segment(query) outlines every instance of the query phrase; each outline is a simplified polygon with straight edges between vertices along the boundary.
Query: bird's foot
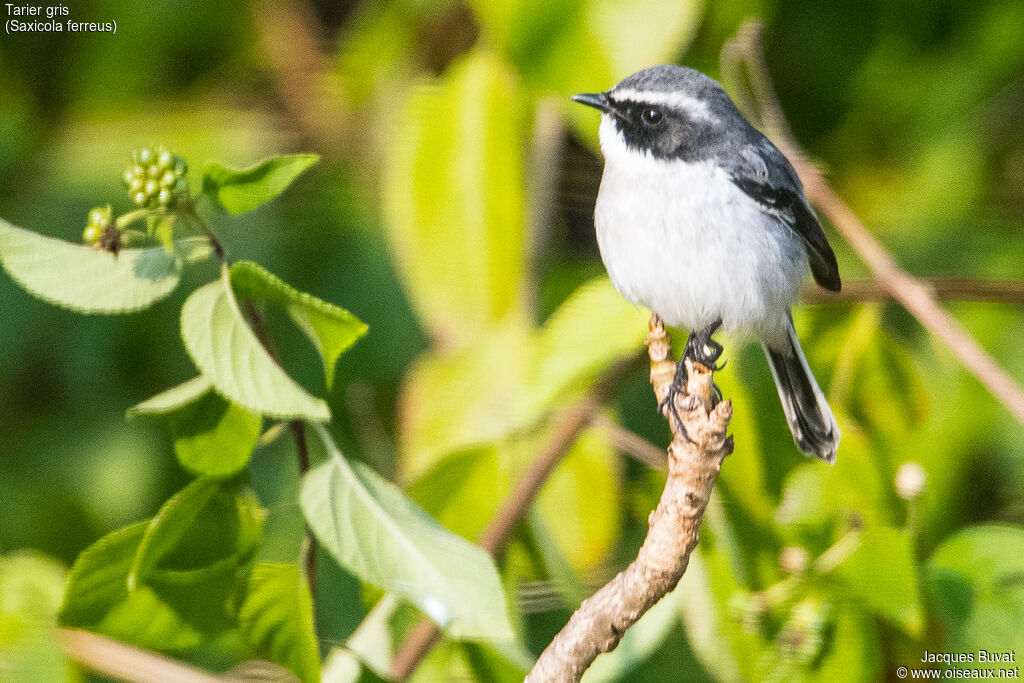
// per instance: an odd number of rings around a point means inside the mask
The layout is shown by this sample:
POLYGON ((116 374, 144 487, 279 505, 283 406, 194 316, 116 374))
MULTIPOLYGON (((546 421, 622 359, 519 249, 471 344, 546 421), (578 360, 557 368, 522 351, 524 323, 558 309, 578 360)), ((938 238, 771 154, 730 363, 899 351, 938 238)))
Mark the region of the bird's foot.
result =
MULTIPOLYGON (((721 320, 717 320, 705 328, 691 333, 687 340, 681 364, 687 357, 696 364, 700 364, 713 372, 721 371, 726 365, 726 361, 718 362, 724 350, 723 346, 714 340, 711 336, 721 327, 721 320)), ((720 388, 712 382, 710 399, 713 406, 722 400, 723 396, 720 388)))
POLYGON ((719 371, 725 367, 725 361, 720 365, 716 365, 723 352, 723 346, 710 337, 719 328, 720 322, 709 327, 691 334, 688 339, 683 355, 690 358, 695 362, 703 365, 713 371, 719 371))
POLYGON ((658 406, 659 413, 667 417, 671 416, 679 434, 687 441, 692 442, 678 412, 677 396, 685 395, 688 376, 685 364, 686 357, 685 353, 676 365, 676 370, 671 384, 665 396, 658 406))

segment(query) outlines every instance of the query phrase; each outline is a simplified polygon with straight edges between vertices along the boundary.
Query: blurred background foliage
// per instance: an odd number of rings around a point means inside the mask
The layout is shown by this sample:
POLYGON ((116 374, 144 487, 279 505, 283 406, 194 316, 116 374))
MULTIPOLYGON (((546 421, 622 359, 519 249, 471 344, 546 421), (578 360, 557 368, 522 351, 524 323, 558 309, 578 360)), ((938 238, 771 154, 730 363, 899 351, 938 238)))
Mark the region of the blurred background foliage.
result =
MULTIPOLYGON (((197 165, 213 160, 241 167, 279 151, 316 151, 326 159, 279 201, 218 228, 234 256, 255 259, 298 288, 346 307, 371 326, 368 336, 342 358, 329 399, 342 450, 394 480, 449 528, 474 540, 565 413, 604 368, 639 351, 647 315, 624 304, 603 277, 590 217, 602 166, 596 146, 597 115, 567 102, 571 93, 605 89, 639 68, 670 60, 718 75, 719 49, 747 16, 764 20, 766 59, 791 127, 837 188, 904 266, 916 275, 1024 278, 1024 2, 1003 0, 882 2, 526 0, 181 3, 92 0, 72 6, 76 20, 118 20, 118 34, 5 34, 0 45, 0 216, 23 227, 75 241, 90 207, 121 195, 120 172, 132 147, 163 142, 197 165)), ((760 350, 727 345, 728 368, 716 378, 735 406, 736 453, 727 460, 694 559, 681 587, 638 625, 614 654, 601 657, 586 680, 872 680, 931 651, 1024 650, 1024 465, 1024 429, 915 320, 893 304, 812 305, 797 312, 797 324, 813 367, 842 423, 844 438, 835 468, 804 460, 793 446, 760 350)), ((0 276, 0 652, 29 636, 24 613, 53 615, 64 565, 104 533, 150 515, 188 481, 161 423, 123 419, 125 408, 194 374, 176 336, 177 311, 187 292, 214 274, 194 271, 173 299, 133 318, 81 317, 36 301, 0 276)), ((558 468, 500 564, 522 641, 539 653, 579 601, 633 558, 661 489, 662 474, 631 457, 623 438, 633 432, 658 445, 669 441, 642 370, 635 372, 558 468)), ((279 557, 294 557, 302 535, 296 464, 285 447, 258 450, 250 468, 279 557)), ((322 652, 346 642, 379 595, 324 560, 315 604, 322 652)), ((1024 318, 1020 304, 954 303, 951 311, 1018 381, 1024 378, 1024 318)), ((443 644, 417 674, 424 680, 522 678, 517 657, 501 662, 473 645, 443 644)), ((399 614, 352 649, 378 669, 410 620, 399 614)), ((317 362, 282 326, 284 361, 307 386, 323 391, 317 362)), ((846 281, 868 276, 851 249, 826 225, 846 281)), ((59 677, 60 657, 44 655, 40 669, 59 677)))

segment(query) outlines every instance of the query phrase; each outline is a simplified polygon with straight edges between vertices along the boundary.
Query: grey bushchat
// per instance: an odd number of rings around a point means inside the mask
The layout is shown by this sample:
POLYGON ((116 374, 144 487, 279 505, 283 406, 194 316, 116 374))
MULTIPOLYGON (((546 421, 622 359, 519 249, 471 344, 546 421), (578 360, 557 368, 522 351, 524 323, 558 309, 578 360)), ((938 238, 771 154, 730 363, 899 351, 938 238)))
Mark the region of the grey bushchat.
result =
MULTIPOLYGON (((837 261, 793 168, 777 147, 749 123, 715 79, 689 68, 664 64, 635 73, 604 93, 574 95, 572 100, 601 110, 599 137, 605 163, 594 218, 600 252, 612 283, 626 300, 649 309, 668 324, 690 330, 684 356, 714 369, 723 349, 711 336, 721 327, 732 340, 756 339, 765 351, 790 430, 800 451, 834 463, 841 434, 834 416, 807 363, 793 326, 791 307, 798 300, 808 266, 817 284, 833 292, 841 289, 837 261)), ((680 359, 667 403, 675 419, 673 397, 685 386, 686 368, 680 359)))

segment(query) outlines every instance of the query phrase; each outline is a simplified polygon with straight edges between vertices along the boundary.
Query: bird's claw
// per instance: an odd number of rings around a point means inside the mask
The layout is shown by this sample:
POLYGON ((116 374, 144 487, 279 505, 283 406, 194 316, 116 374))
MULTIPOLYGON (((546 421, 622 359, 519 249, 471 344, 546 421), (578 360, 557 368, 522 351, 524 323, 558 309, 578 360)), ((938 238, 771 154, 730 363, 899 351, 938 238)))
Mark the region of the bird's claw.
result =
POLYGON ((673 380, 665 396, 658 405, 659 413, 666 417, 671 416, 679 434, 687 441, 692 442, 678 413, 677 400, 678 395, 685 394, 685 389, 687 382, 687 373, 685 365, 685 353, 684 358, 678 362, 673 380))

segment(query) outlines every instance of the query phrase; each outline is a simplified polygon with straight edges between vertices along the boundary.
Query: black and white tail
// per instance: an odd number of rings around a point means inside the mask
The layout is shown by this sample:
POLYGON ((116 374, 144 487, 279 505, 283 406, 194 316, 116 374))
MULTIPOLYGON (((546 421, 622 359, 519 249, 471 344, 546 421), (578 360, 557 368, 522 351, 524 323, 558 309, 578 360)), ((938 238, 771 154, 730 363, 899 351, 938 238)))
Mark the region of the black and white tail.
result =
POLYGON ((778 351, 763 345, 786 417, 796 445, 803 453, 815 456, 831 464, 835 462, 840 433, 836 420, 808 365, 790 318, 788 325, 786 347, 778 351))

